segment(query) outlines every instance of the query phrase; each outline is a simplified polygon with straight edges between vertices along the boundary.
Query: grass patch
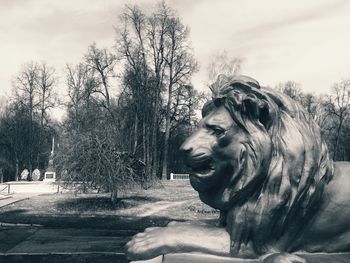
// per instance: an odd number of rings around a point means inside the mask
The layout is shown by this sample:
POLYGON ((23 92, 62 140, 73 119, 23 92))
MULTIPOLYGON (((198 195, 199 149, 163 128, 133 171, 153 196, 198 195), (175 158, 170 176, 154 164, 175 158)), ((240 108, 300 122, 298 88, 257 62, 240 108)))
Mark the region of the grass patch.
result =
POLYGON ((1 227, 0 230, 0 239, 1 241, 0 252, 3 253, 15 246, 20 242, 24 240, 34 233, 38 229, 36 228, 22 228, 21 227, 19 232, 18 229, 20 228, 13 229, 14 228, 5 227, 1 227))
POLYGON ((108 211, 114 211, 122 209, 126 209, 134 207, 143 203, 159 201, 160 199, 149 197, 144 197, 140 196, 120 198, 115 202, 112 202, 110 198, 106 196, 92 196, 94 197, 83 195, 85 196, 79 196, 74 198, 66 199, 56 203, 56 207, 57 211, 65 213, 77 212, 78 213, 92 213, 108 211))
POLYGON ((101 218, 102 222, 109 222, 118 219, 131 217, 136 218, 152 209, 158 204, 162 203, 171 204, 168 208, 163 208, 149 216, 154 221, 163 225, 162 222, 176 220, 180 221, 189 220, 213 220, 218 218, 218 211, 204 204, 199 200, 197 192, 190 186, 188 181, 178 182, 169 181, 157 185, 147 190, 141 189, 121 193, 117 202, 112 204, 108 194, 79 194, 76 196, 72 193, 46 194, 33 197, 14 204, 9 205, 0 209, 0 217, 6 218, 9 222, 13 216, 15 223, 26 222, 35 223, 35 219, 42 224, 49 220, 59 222, 94 217, 101 218))

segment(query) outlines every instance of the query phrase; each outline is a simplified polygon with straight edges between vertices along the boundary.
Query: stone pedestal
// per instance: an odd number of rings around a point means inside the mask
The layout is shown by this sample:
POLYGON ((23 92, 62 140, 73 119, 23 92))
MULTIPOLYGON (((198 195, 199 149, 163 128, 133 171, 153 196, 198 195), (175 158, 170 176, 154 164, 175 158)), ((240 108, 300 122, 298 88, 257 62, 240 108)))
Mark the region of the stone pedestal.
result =
MULTIPOLYGON (((223 257, 205 254, 189 253, 185 253, 181 254, 169 254, 163 255, 149 260, 133 261, 129 263, 263 263, 262 259, 246 259, 230 257, 223 257)), ((337 263, 350 262, 350 252, 345 252, 343 253, 297 253, 297 255, 307 260, 305 262, 314 263, 330 263, 328 262, 337 263)))
POLYGON ((47 181, 52 182, 56 181, 56 173, 52 171, 46 171, 44 175, 44 177, 43 181, 47 181))
POLYGON ((180 254, 168 254, 156 257, 156 258, 151 259, 147 260, 135 261, 129 262, 132 263, 259 263, 263 262, 258 259, 245 259, 230 257, 224 257, 206 254, 194 253, 182 253, 180 254))
POLYGON ((44 177, 43 181, 53 182, 56 181, 56 175, 53 163, 54 151, 55 145, 54 140, 54 136, 52 139, 52 147, 50 157, 49 159, 48 166, 45 173, 44 172, 44 177))

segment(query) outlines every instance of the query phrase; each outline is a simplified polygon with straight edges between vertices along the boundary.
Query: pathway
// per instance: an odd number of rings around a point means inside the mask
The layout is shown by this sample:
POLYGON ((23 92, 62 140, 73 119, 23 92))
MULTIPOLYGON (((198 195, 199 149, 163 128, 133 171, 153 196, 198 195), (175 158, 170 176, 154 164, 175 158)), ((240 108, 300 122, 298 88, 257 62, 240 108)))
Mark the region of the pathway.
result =
POLYGON ((158 202, 142 204, 135 207, 124 209, 120 211, 120 215, 124 215, 137 214, 138 217, 148 217, 153 215, 157 215, 158 213, 171 207, 181 205, 187 202, 188 201, 156 201, 158 202))
POLYGON ((0 188, 3 190, 0 195, 0 208, 19 201, 27 199, 31 197, 46 193, 56 193, 58 189, 56 184, 51 183, 42 181, 30 181, 32 182, 24 181, 17 181, 13 182, 9 182, 2 184, 0 184, 0 188), (10 194, 3 194, 9 190, 10 194), (10 188, 4 190, 5 186, 10 188))
POLYGON ((187 202, 188 201, 171 201, 173 202, 165 201, 160 201, 159 202, 143 205, 148 207, 147 208, 146 211, 140 214, 141 217, 145 217, 153 215, 158 213, 168 208, 176 206, 181 205, 187 202))
POLYGON ((102 229, 96 228, 92 229, 82 228, 52 228, 25 226, 17 227, 0 227, 0 240, 1 244, 0 253, 0 262, 37 263, 46 262, 55 263, 92 262, 96 263, 113 262, 121 262, 126 263, 124 248, 125 244, 136 232, 131 230, 122 230, 102 229))
POLYGON ((41 194, 43 193, 15 193, 10 195, 6 198, 4 198, 0 199, 0 208, 8 205, 14 203, 27 199, 31 197, 36 196, 41 194))

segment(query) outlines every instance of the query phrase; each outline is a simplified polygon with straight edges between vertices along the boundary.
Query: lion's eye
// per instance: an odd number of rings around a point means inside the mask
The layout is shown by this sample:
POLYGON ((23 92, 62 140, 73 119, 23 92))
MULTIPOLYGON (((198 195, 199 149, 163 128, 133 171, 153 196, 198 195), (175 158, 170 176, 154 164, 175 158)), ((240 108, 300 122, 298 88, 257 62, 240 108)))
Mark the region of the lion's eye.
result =
POLYGON ((209 129, 212 133, 214 135, 218 137, 219 137, 225 134, 226 131, 222 128, 217 126, 208 126, 209 129))

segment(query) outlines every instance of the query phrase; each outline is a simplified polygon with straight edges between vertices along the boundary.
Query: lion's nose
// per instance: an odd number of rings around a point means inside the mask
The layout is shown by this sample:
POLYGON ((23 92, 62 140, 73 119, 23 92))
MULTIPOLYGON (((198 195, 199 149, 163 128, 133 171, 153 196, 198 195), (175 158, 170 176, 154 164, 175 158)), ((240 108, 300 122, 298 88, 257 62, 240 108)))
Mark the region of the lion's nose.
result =
POLYGON ((190 161, 193 150, 193 146, 191 141, 189 139, 191 138, 189 138, 181 145, 180 150, 181 154, 183 155, 183 159, 186 165, 186 166, 190 167, 190 161))
POLYGON ((188 155, 192 152, 193 148, 191 141, 190 139, 189 141, 189 138, 181 145, 180 150, 181 152, 187 156, 188 155))

